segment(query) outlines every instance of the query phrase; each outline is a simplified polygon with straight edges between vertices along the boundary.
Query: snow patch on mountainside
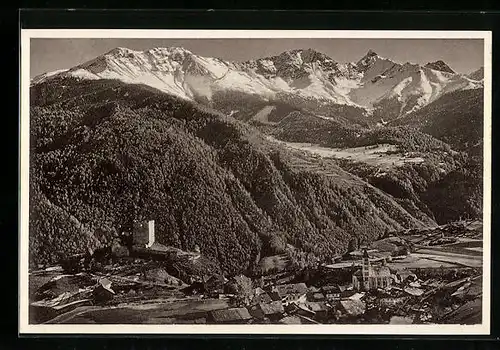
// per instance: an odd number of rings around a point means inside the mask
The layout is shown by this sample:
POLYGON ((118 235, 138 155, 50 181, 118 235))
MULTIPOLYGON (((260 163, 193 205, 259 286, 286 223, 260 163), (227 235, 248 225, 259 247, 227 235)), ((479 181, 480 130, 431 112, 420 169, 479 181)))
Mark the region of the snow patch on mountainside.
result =
POLYGON ((67 71, 69 69, 62 69, 58 70, 41 74, 31 79, 31 85, 41 83, 45 81, 49 78, 53 76, 55 76, 67 71))
POLYGON ((86 70, 82 69, 74 69, 76 70, 71 70, 67 71, 67 74, 70 76, 81 79, 96 80, 100 79, 101 77, 86 70))

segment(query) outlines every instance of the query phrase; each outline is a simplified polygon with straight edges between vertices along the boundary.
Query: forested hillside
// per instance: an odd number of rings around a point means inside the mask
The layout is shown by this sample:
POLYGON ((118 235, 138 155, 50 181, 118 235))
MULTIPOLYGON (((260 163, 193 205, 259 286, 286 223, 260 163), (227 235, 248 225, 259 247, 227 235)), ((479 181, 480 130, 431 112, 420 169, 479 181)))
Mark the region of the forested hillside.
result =
POLYGON ((456 150, 463 150, 473 154, 481 155, 483 136, 483 120, 484 112, 483 108, 484 94, 484 89, 473 89, 469 90, 455 91, 444 95, 440 98, 419 110, 393 122, 394 125, 410 126, 435 137, 447 143, 456 150))
POLYGON ((155 219, 158 241, 191 251, 197 244, 205 256, 216 261, 228 275, 254 268, 262 256, 281 252, 285 242, 322 258, 344 251, 352 237, 375 238, 387 230, 420 226, 433 220, 418 209, 404 209, 394 198, 334 165, 324 166, 320 161, 267 142, 259 132, 249 125, 200 106, 170 96, 148 87, 105 80, 76 80, 72 78, 63 78, 31 87, 31 164, 30 263, 35 264, 55 261, 58 257, 105 245, 116 233, 129 230, 133 220, 155 219))
POLYGON ((443 223, 465 217, 481 217, 482 213, 483 189, 483 163, 484 89, 471 89, 448 93, 421 109, 393 122, 405 128, 413 128, 421 131, 447 143, 455 150, 464 152, 460 165, 437 182, 431 184, 423 195, 424 200, 434 213, 437 221, 443 223))

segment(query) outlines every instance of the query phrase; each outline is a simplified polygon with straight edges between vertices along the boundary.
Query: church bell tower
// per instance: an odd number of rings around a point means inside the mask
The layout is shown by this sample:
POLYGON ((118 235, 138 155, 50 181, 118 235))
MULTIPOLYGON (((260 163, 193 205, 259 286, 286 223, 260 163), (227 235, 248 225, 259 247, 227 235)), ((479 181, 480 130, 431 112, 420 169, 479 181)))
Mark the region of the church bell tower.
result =
POLYGON ((368 290, 370 288, 369 284, 370 266, 369 256, 366 249, 365 248, 363 252, 362 265, 362 285, 364 290, 368 290))

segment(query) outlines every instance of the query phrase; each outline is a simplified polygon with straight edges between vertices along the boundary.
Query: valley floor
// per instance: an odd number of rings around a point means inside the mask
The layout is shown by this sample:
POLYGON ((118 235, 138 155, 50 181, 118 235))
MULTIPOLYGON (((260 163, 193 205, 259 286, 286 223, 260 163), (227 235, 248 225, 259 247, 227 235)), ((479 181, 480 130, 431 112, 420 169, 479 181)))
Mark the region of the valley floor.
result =
POLYGON ((403 154, 397 152, 397 146, 388 144, 379 144, 375 146, 347 148, 336 148, 324 147, 308 143, 297 143, 280 141, 272 137, 268 137, 269 140, 279 143, 287 147, 292 149, 304 151, 321 158, 334 158, 347 159, 352 161, 364 163, 385 170, 395 167, 398 167, 408 163, 421 163, 425 161, 422 157, 413 155, 409 153, 403 154))

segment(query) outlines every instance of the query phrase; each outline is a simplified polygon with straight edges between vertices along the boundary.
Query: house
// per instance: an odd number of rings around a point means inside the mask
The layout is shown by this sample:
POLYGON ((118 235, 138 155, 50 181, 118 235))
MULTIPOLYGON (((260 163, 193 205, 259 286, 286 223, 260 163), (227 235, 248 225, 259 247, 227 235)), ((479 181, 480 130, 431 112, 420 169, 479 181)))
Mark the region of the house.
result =
POLYGON ((403 303, 408 299, 404 297, 385 297, 387 298, 382 298, 378 300, 378 304, 383 307, 395 307, 403 303))
POLYGON ((313 319, 300 315, 294 315, 290 316, 287 316, 283 318, 278 322, 281 324, 319 324, 318 322, 313 320, 313 319))
POLYGON ((135 221, 133 225, 132 240, 134 246, 138 246, 146 248, 150 248, 155 242, 155 224, 154 220, 150 220, 147 222, 139 222, 135 221))
POLYGON ((333 301, 340 300, 341 296, 340 297, 340 293, 329 293, 327 294, 326 295, 326 300, 331 301, 333 301))
POLYGON ((348 299, 352 297, 352 296, 356 294, 356 291, 352 290, 346 290, 340 293, 339 294, 340 299, 348 299))
POLYGON ((254 288, 253 294, 254 296, 258 296, 265 293, 267 294, 265 290, 260 287, 255 287, 257 288, 254 288))
POLYGON ((405 290, 404 291, 409 294, 413 296, 422 296, 420 295, 424 294, 424 290, 419 288, 411 287, 407 287, 403 289, 405 290))
POLYGON ((247 323, 252 317, 246 308, 229 308, 231 309, 213 310, 209 315, 209 321, 216 323, 236 324, 247 323))
POLYGON ((336 300, 340 299, 341 295, 341 290, 339 285, 328 285, 322 287, 321 290, 324 295, 326 300, 336 300))
POLYGON ((299 302, 306 302, 306 296, 308 289, 305 283, 297 283, 295 284, 291 284, 279 285, 273 286, 270 295, 272 297, 274 296, 276 299, 276 296, 281 299, 284 303, 299 302))
POLYGON ((111 247, 111 254, 115 257, 120 258, 129 256, 129 250, 127 246, 121 243, 123 242, 118 238, 114 238, 112 242, 111 247))
POLYGON ((406 281, 406 280, 411 281, 417 280, 418 279, 415 273, 412 272, 406 269, 403 269, 396 272, 396 275, 399 281, 399 283, 402 283, 406 281))
POLYGON ((301 324, 303 323, 301 318, 298 316, 287 316, 283 318, 278 322, 281 324, 301 324))
POLYGON ((359 293, 355 293, 347 298, 347 299, 354 300, 360 300, 364 297, 365 293, 363 292, 359 293))
MULTIPOLYGON (((273 301, 273 300, 269 295, 268 293, 264 292, 262 293, 257 294, 253 297, 252 302, 253 304, 264 303, 269 303, 273 301)), ((281 304, 281 300, 277 300, 280 302, 281 304)))
POLYGON ((397 324, 401 325, 408 324, 412 324, 414 321, 412 317, 398 316, 392 316, 390 319, 389 325, 390 324, 397 324))
POLYGON ((312 294, 320 292, 322 290, 319 288, 314 286, 310 286, 308 289, 308 294, 309 294, 313 295, 312 294))
POLYGON ((147 248, 153 251, 158 252, 167 252, 172 251, 172 249, 168 249, 170 248, 166 246, 155 241, 148 247, 147 248))
POLYGON ((312 302, 317 301, 321 301, 325 300, 325 296, 324 294, 320 292, 315 292, 317 293, 309 293, 307 296, 307 300, 312 302))
POLYGON ((110 300, 114 298, 115 292, 111 287, 112 282, 105 278, 104 278, 99 281, 99 282, 98 286, 94 289, 93 293, 94 295, 94 300, 99 303, 100 302, 105 302, 110 300))
POLYGON ((353 288, 352 282, 351 284, 345 285, 338 285, 339 290, 341 293, 352 290, 353 288))
POLYGON ((249 308, 249 313, 254 317, 258 319, 262 319, 267 318, 273 321, 278 320, 283 316, 284 310, 282 303, 279 301, 274 301, 267 303, 260 303, 249 308))
POLYGON ((350 316, 358 316, 362 314, 366 311, 366 306, 364 302, 360 300, 341 300, 339 303, 339 309, 343 311, 346 314, 350 316))
POLYGON ((66 313, 75 309, 79 307, 86 306, 90 306, 94 304, 93 300, 90 298, 83 299, 79 299, 64 303, 54 305, 53 300, 42 300, 34 302, 30 304, 30 313, 29 311, 30 322, 38 323, 42 323, 50 320, 54 318, 59 315, 66 313))
POLYGON ((310 318, 314 318, 316 314, 316 312, 307 307, 303 304, 299 304, 291 303, 287 308, 287 313, 292 315, 303 316, 310 318))
POLYGON ((308 302, 304 304, 305 307, 313 312, 314 312, 314 318, 317 319, 322 319, 326 318, 330 309, 326 304, 325 302, 308 302))
POLYGON ((61 259, 60 264, 64 272, 71 274, 74 274, 79 272, 89 265, 91 259, 93 256, 96 261, 98 256, 88 253, 80 253, 82 254, 77 254, 61 259))
POLYGON ((227 282, 227 278, 226 280, 225 277, 221 275, 216 274, 209 277, 206 276, 203 278, 204 282, 204 290, 211 295, 216 295, 225 293, 224 292, 224 287, 227 282))
POLYGON ((362 268, 354 273, 352 277, 352 281, 354 289, 359 290, 368 290, 380 288, 385 288, 391 284, 392 282, 391 274, 390 270, 384 263, 380 266, 372 265, 367 252, 365 248, 363 255, 362 262, 362 268))
POLYGON ((340 293, 342 291, 339 286, 340 285, 327 285, 322 287, 321 290, 324 294, 336 293, 340 293))
POLYGON ((180 290, 186 294, 192 295, 196 295, 205 293, 205 287, 204 283, 198 281, 194 281, 188 286, 180 290))

